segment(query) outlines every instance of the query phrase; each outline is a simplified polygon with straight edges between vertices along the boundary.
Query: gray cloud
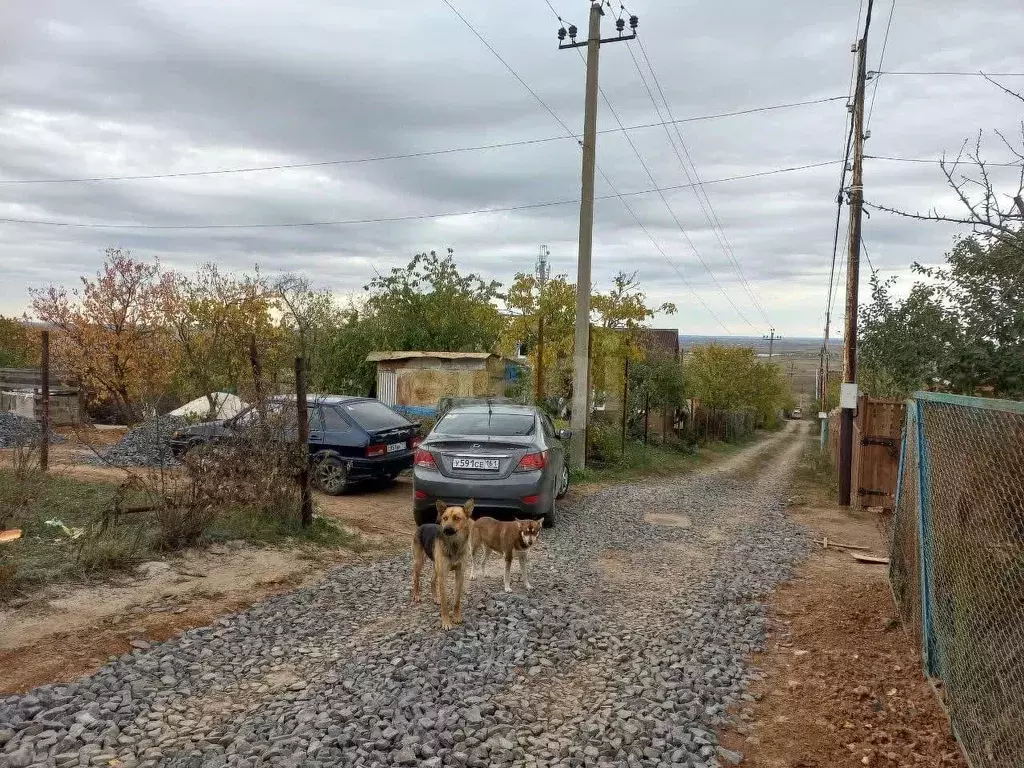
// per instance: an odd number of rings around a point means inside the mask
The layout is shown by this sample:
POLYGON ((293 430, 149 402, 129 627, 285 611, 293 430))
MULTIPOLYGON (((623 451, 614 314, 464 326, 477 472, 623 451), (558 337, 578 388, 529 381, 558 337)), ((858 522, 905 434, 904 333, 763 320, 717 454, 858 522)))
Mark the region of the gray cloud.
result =
MULTIPOLYGON (((443 3, 396 2, 383 9, 344 3, 311 2, 298 9, 264 1, 229 7, 218 4, 51 0, 47 3, 10 5, 0 12, 0 180, 175 172, 365 157, 558 136, 562 130, 443 3)), ((306 222, 428 215, 572 199, 579 194, 579 151, 573 140, 368 163, 202 177, 75 184, 0 185, 0 217, 87 223, 175 224, 306 222)), ((452 245, 464 266, 505 281, 531 264, 540 242, 551 246, 555 271, 574 273, 578 207, 572 204, 468 216, 309 228, 187 230, 83 229, 0 223, 0 313, 24 310, 27 288, 73 281, 98 267, 104 246, 117 244, 185 270, 211 259, 231 269, 302 270, 341 294, 356 292, 375 272, 407 261, 415 251, 452 245)), ((781 5, 680 3, 635 6, 645 46, 677 118, 843 94, 848 88, 858 3, 799 0, 781 5)), ((705 186, 742 270, 776 327, 789 336, 819 334, 831 252, 839 166, 705 186)), ((682 311, 670 321, 689 333, 722 331, 685 285, 677 269, 732 333, 760 333, 761 321, 690 189, 666 191, 666 198, 719 284, 757 328, 747 326, 718 289, 655 193, 625 198, 673 263, 669 265, 617 199, 600 200, 596 207, 594 280, 605 284, 617 269, 636 269, 654 301, 675 301, 682 311)), ((981 128, 1012 130, 1021 118, 1018 106, 979 78, 883 76, 878 82, 868 153, 935 158, 981 128)), ((839 158, 846 109, 841 102, 683 124, 680 131, 704 181, 839 158)), ((885 70, 1018 70, 1017 0, 989 0, 970 5, 903 0, 896 9, 884 66, 885 70)), ((576 53, 556 50, 556 23, 542 0, 516 5, 455 3, 572 130, 582 125, 583 66, 576 53)), ((901 220, 875 212, 864 227, 873 266, 902 275, 912 261, 936 262, 952 241, 953 229, 901 220)), ((868 199, 911 209, 953 205, 936 166, 869 160, 864 173, 868 199)), ((625 125, 658 119, 625 44, 602 50, 602 88, 625 125)), ((648 189, 652 184, 621 133, 600 135, 599 163, 621 193, 648 189)), ((664 131, 658 126, 630 134, 659 186, 687 183, 664 131)), ((869 66, 875 70, 890 3, 878 0, 869 66)), ((567 18, 584 28, 586 3, 552 0, 567 18)), ((618 126, 602 101, 600 127, 618 126)), ((598 194, 611 194, 599 178, 598 194)))

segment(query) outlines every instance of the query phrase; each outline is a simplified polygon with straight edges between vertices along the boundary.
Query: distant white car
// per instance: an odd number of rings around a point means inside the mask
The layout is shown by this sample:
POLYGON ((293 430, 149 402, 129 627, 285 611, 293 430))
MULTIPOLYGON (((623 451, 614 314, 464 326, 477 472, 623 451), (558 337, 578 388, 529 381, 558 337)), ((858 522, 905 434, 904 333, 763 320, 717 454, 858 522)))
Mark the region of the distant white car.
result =
POLYGON ((791 413, 791 419, 802 419, 802 410, 799 408, 795 408, 791 413))

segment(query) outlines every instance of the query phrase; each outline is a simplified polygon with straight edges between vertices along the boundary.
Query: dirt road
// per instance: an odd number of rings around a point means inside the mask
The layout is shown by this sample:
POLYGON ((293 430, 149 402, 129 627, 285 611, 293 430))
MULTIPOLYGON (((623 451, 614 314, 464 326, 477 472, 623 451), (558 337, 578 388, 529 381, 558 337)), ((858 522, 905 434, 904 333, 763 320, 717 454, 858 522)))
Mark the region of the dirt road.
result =
POLYGON ((497 567, 471 585, 464 626, 442 633, 436 607, 409 603, 409 557, 403 554, 337 569, 318 584, 290 592, 149 649, 141 648, 71 685, 48 686, 0 702, 0 759, 10 765, 166 765, 178 766, 257 765, 674 765, 696 767, 739 761, 741 756, 718 746, 714 730, 730 719, 729 708, 745 705, 746 687, 756 676, 745 659, 765 642, 766 610, 762 600, 808 550, 808 537, 785 516, 786 476, 802 447, 795 424, 784 432, 752 448, 725 467, 674 479, 608 487, 569 504, 530 561, 533 590, 526 594, 516 573, 513 594, 503 593, 497 567))

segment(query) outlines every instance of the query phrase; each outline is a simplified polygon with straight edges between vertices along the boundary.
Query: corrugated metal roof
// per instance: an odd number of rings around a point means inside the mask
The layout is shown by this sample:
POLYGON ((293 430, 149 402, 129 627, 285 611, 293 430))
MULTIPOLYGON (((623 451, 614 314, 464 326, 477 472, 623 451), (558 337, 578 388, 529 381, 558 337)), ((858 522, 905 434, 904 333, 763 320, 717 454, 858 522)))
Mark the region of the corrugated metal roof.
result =
POLYGON ((500 356, 494 353, 480 352, 455 352, 433 351, 377 351, 369 354, 366 358, 367 362, 374 362, 429 358, 453 360, 458 359, 486 359, 500 356))

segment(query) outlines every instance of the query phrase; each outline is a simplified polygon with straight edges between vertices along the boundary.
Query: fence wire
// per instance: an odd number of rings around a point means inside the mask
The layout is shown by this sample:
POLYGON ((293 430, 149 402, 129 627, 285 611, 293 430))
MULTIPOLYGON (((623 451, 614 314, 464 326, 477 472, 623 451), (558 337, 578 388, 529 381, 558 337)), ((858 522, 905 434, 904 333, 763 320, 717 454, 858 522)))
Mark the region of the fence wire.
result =
POLYGON ((1024 410, 1019 403, 919 394, 908 408, 902 481, 893 529, 890 576, 900 613, 908 628, 921 639, 927 673, 942 681, 945 701, 955 731, 973 768, 1024 766, 1024 410), (915 451, 919 439, 923 451, 915 451))

